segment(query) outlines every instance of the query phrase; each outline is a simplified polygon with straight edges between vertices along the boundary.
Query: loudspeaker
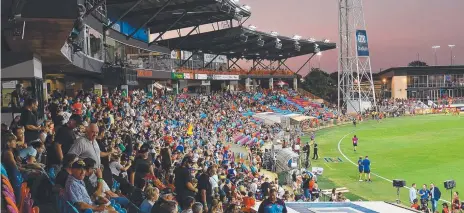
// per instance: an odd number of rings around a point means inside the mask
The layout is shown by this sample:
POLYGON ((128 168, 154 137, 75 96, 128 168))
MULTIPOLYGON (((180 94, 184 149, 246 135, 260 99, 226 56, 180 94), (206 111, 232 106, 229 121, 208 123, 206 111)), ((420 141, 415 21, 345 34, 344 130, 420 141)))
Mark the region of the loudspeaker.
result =
POLYGON ((393 179, 393 187, 396 187, 400 188, 406 186, 406 181, 404 180, 395 179, 394 181, 393 179))
POLYGON ((454 180, 448 180, 444 181, 444 186, 447 190, 452 189, 456 187, 456 184, 454 180))

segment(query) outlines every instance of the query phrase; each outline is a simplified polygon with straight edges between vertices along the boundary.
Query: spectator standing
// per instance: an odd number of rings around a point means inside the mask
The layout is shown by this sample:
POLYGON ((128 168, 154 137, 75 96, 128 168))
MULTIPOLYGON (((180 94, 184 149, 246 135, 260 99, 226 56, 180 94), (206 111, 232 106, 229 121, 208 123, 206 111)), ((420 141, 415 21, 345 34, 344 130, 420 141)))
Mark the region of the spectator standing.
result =
POLYGON ((273 190, 272 189, 269 193, 269 198, 265 199, 260 205, 258 211, 258 213, 287 213, 287 210, 285 204, 283 200, 277 198, 277 191, 273 190))
POLYGON ((459 213, 461 209, 461 205, 459 197, 459 194, 456 190, 453 194, 452 207, 452 212, 455 213, 459 213))
POLYGON ((416 200, 417 196, 417 192, 416 185, 417 184, 413 183, 411 188, 409 190, 409 200, 411 204, 414 204, 414 200, 416 200))
POLYGON ((25 107, 21 113, 20 120, 20 125, 25 127, 25 142, 29 145, 32 141, 39 140, 39 135, 42 128, 38 123, 38 118, 36 114, 38 107, 38 101, 35 99, 26 99, 25 107))
POLYGON ((78 115, 72 115, 69 119, 66 125, 60 127, 56 133, 55 138, 54 144, 56 155, 56 159, 52 159, 49 163, 52 165, 60 165, 63 159, 63 156, 68 153, 71 147, 74 143, 77 137, 74 131, 74 129, 81 125, 82 123, 82 118, 78 115))
POLYGON ((441 196, 441 194, 440 190, 436 187, 435 187, 433 183, 431 184, 430 185, 430 194, 432 205, 432 212, 435 212, 437 209, 437 205, 439 200, 441 196))
POLYGON ((261 192, 263 196, 263 198, 267 198, 266 199, 269 197, 269 193, 271 185, 269 182, 269 178, 266 177, 264 182, 261 185, 261 192))
POLYGON ((190 196, 195 197, 195 193, 199 192, 198 191, 195 187, 194 188, 192 176, 190 170, 193 166, 194 162, 192 157, 190 156, 186 156, 182 161, 182 163, 180 167, 176 168, 174 172, 175 174, 175 185, 177 196, 177 200, 181 201, 186 198, 184 197, 190 196))

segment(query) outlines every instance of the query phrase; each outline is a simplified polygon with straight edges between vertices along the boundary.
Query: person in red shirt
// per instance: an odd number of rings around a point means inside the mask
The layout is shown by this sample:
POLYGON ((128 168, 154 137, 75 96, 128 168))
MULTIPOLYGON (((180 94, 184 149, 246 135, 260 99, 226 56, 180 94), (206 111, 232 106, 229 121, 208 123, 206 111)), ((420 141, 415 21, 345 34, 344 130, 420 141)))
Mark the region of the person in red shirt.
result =
POLYGON ((83 107, 82 103, 81 103, 79 98, 78 98, 75 103, 74 103, 72 107, 74 111, 74 114, 81 115, 82 115, 82 107, 83 107))
POLYGON ((352 137, 353 148, 354 146, 354 150, 356 153, 356 148, 358 144, 358 139, 356 135, 354 135, 353 139, 352 137))
POLYGON ((420 207, 418 203, 418 199, 414 199, 413 202, 413 204, 411 206, 412 209, 419 210, 420 207))

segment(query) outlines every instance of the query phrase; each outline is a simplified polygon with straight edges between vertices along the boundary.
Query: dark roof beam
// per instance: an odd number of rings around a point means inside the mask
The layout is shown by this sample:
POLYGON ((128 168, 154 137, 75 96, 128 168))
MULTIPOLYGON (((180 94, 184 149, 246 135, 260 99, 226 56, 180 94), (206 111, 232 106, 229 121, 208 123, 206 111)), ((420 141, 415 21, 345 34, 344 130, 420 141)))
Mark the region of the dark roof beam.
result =
POLYGON ((177 20, 168 27, 168 29, 158 35, 157 38, 156 38, 147 45, 150 46, 154 43, 160 38, 168 31, 172 29, 182 18, 184 18, 187 13, 187 11, 185 11, 177 20))
POLYGON ((160 8, 159 8, 157 12, 151 17, 136 29, 129 35, 125 38, 127 39, 131 38, 138 30, 144 27, 150 22, 162 11, 163 11, 164 8, 167 7, 168 4, 174 0, 169 0, 160 8))
POLYGON ((128 9, 122 14, 114 21, 110 23, 111 24, 106 27, 104 27, 105 31, 107 29, 109 29, 115 24, 120 21, 131 11, 136 7, 137 7, 137 5, 141 3, 144 0, 139 0, 134 4, 133 5, 133 6, 128 9))
MULTIPOLYGON (((196 1, 189 2, 181 4, 177 4, 169 5, 164 9, 165 12, 169 12, 173 11, 182 10, 192 11, 198 7, 210 5, 215 3, 210 0, 206 0, 200 1, 196 0, 196 1)), ((152 14, 156 7, 152 7, 154 8, 143 9, 130 12, 126 17, 131 18, 135 16, 145 15, 152 14)))
MULTIPOLYGON (((214 17, 216 15, 220 15, 223 13, 219 12, 212 12, 208 11, 210 12, 189 12, 188 11, 186 19, 187 17, 189 20, 196 19, 206 19, 210 17, 214 17)), ((147 24, 148 27, 153 28, 161 28, 167 24, 171 23, 177 20, 177 19, 174 14, 169 16, 171 18, 168 18, 160 20, 154 20, 147 24)))

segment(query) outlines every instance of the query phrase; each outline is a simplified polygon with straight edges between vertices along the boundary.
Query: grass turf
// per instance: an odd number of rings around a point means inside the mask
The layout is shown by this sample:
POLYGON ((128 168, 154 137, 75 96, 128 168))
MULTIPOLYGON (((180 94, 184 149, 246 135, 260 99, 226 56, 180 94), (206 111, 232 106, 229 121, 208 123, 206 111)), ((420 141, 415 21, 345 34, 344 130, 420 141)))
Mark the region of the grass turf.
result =
MULTIPOLYGON (((425 183, 429 187, 432 182, 442 190, 442 199, 450 201, 450 192, 444 189, 443 181, 451 179, 456 180, 457 186, 455 190, 464 193, 464 132, 464 116, 459 117, 448 115, 427 115, 423 116, 394 118, 384 119, 380 124, 375 121, 367 121, 355 127, 347 125, 320 130, 316 132, 316 140, 319 145, 319 160, 313 162, 313 166, 324 167, 324 179, 320 182, 321 186, 327 185, 324 180, 330 181, 330 186, 347 187, 350 191, 349 199, 354 200, 360 197, 369 200, 396 201, 396 189, 392 187, 392 183, 375 176, 371 175, 373 183, 359 182, 359 175, 357 167, 344 158, 338 149, 338 144, 341 139, 340 149, 350 160, 356 163, 359 157, 368 155, 371 162, 371 172, 391 180, 396 179, 405 179, 408 186, 415 182, 420 187, 425 183), (323 157, 339 157, 344 161, 341 163, 328 163, 324 161, 323 157), (353 149, 351 139, 356 134, 359 139, 357 153, 353 149)), ((400 195, 401 201, 408 205, 408 189, 402 188, 400 195)), ((304 136, 302 141, 309 141, 308 137, 304 136)))

